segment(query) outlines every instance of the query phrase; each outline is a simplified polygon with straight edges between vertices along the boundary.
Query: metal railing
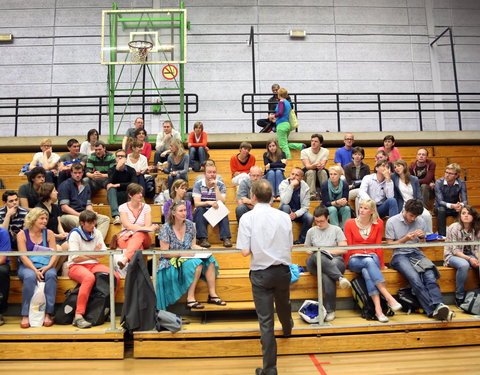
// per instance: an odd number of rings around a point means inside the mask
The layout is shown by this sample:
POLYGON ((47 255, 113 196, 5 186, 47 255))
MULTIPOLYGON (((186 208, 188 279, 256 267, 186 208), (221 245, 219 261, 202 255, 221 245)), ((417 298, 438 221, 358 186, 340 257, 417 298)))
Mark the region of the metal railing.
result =
MULTIPOLYGON (((23 118, 55 117, 55 136, 61 135, 62 119, 74 116, 80 119, 94 116, 98 118, 96 125, 92 124, 93 129, 97 126, 100 135, 103 123, 108 126, 108 96, 103 95, 95 96, 63 96, 41 97, 0 97, 0 118, 12 119, 14 132, 13 136, 17 137, 20 124, 19 120, 23 118)), ((121 109, 125 108, 127 102, 132 109, 115 111, 115 115, 132 115, 141 116, 165 113, 170 114, 180 114, 180 97, 176 94, 163 94, 160 102, 146 102, 146 98, 159 99, 158 94, 146 94, 120 95, 115 95, 115 108, 121 109), (152 106, 159 106, 161 111, 153 111, 152 106)), ((198 96, 194 94, 185 94, 185 128, 188 133, 189 114, 198 113, 198 96)), ((66 125, 71 126, 71 122, 66 125)), ((90 117, 87 121, 91 121, 90 117)), ((5 134, 1 136, 9 136, 5 134)))
MULTIPOLYGON (((301 113, 336 113, 337 132, 350 130, 342 128, 342 114, 353 113, 373 113, 378 115, 378 130, 383 132, 383 113, 415 113, 418 118, 419 131, 423 131, 424 123, 424 113, 441 113, 452 112, 457 114, 459 130, 462 130, 462 113, 471 112, 480 112, 480 93, 386 93, 289 93, 296 110, 297 117, 301 118, 301 113)), ((265 119, 268 112, 268 100, 273 93, 247 93, 242 95, 242 112, 252 114, 252 132, 255 132, 255 123, 254 114, 262 114, 265 119)))

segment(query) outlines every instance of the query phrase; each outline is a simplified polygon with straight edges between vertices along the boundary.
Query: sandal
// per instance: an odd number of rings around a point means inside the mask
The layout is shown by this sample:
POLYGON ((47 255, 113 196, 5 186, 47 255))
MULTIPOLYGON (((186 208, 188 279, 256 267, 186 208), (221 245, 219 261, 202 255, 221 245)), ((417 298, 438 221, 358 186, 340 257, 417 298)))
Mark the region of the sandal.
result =
POLYGON ((202 305, 197 301, 187 301, 186 303, 186 307, 189 309, 202 309, 205 307, 202 305))
POLYGON ((210 296, 209 294, 208 298, 207 303, 212 304, 223 306, 227 305, 225 304, 227 303, 220 298, 221 297, 215 296, 210 296))

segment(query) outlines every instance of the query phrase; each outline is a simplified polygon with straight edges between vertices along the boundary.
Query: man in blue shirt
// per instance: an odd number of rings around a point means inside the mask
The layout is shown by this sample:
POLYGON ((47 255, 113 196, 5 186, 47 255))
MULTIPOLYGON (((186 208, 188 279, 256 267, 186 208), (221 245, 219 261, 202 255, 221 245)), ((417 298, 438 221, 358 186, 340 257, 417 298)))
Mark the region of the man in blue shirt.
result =
POLYGON ((354 137, 352 133, 346 133, 344 136, 344 142, 345 146, 336 150, 334 160, 335 163, 339 164, 342 168, 349 163, 352 162, 352 152, 354 141, 354 137))
MULTIPOLYGON (((9 260, 7 256, 0 256, 0 326, 4 324, 5 322, 3 315, 7 309, 8 305, 8 300, 10 284, 10 271, 9 260)), ((11 251, 11 247, 10 238, 8 231, 0 227, 0 251, 2 252, 11 251)))

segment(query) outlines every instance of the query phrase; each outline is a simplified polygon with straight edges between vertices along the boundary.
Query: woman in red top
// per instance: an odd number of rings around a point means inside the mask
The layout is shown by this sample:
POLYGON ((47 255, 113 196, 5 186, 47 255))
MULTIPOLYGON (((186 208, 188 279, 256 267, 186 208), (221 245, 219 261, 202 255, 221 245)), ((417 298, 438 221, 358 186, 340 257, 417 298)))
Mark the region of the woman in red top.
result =
MULTIPOLYGON (((383 313, 380 302, 380 293, 384 296, 390 308, 395 311, 399 311, 402 307, 392 296, 385 287, 385 280, 380 269, 386 269, 383 256, 383 248, 377 249, 365 249, 349 250, 344 256, 344 260, 350 270, 354 272, 361 273, 365 281, 369 295, 374 303, 377 319, 383 323, 388 322, 388 318, 383 313)), ((383 222, 378 216, 375 200, 365 200, 360 203, 359 214, 357 218, 347 220, 345 224, 344 230, 348 245, 366 245, 381 244, 384 226, 383 222)))
POLYGON ((194 131, 189 134, 188 142, 189 154, 190 161, 189 162, 189 167, 193 169, 195 172, 199 172, 203 167, 201 167, 204 162, 208 157, 207 135, 204 131, 203 124, 202 122, 195 122, 194 127, 194 131))

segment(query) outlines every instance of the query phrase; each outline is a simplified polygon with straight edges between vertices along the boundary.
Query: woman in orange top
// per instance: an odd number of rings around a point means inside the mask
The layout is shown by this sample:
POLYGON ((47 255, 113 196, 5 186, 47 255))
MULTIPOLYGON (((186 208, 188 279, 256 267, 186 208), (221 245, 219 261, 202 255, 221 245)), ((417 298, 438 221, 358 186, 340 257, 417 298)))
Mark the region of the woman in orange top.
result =
POLYGON ((250 168, 255 165, 256 161, 254 154, 250 154, 252 147, 251 143, 246 142, 242 142, 240 145, 238 154, 232 156, 230 160, 230 167, 232 174, 232 185, 240 185, 241 181, 244 179, 250 178, 249 177, 250 168))
MULTIPOLYGON (((386 269, 383 256, 383 248, 377 249, 365 249, 349 250, 344 256, 345 263, 351 271, 361 273, 365 281, 369 295, 374 303, 377 320, 383 323, 388 322, 388 318, 383 313, 380 302, 380 293, 384 296, 389 306, 392 310, 397 311, 402 308, 401 304, 396 301, 386 288, 385 281, 380 269, 386 269)), ((384 226, 383 222, 378 216, 375 200, 365 200, 360 203, 359 214, 357 218, 347 220, 345 224, 344 230, 348 245, 366 245, 381 244, 384 226)))
POLYGON ((208 158, 207 135, 204 131, 203 122, 195 122, 194 127, 194 131, 189 134, 188 142, 189 154, 190 161, 189 167, 193 169, 195 172, 199 172, 204 161, 208 158))

